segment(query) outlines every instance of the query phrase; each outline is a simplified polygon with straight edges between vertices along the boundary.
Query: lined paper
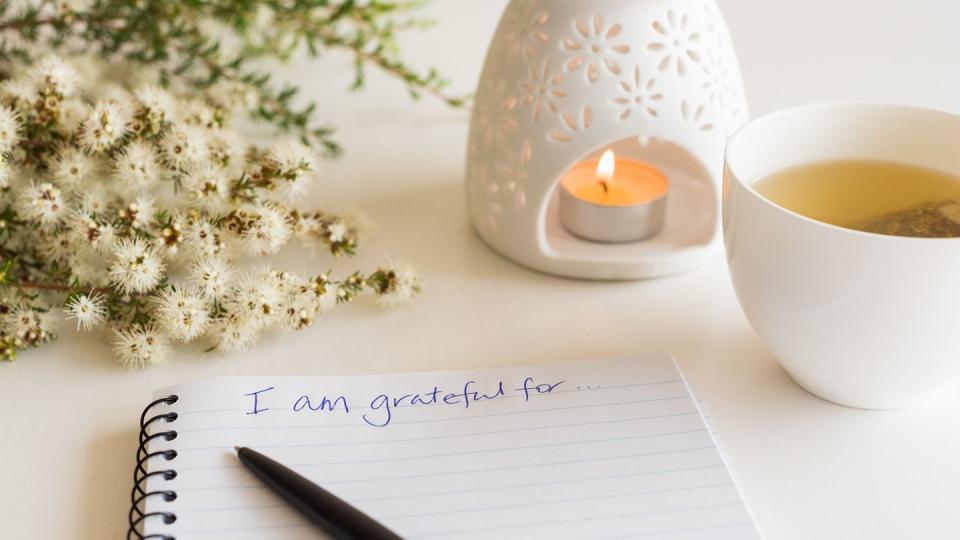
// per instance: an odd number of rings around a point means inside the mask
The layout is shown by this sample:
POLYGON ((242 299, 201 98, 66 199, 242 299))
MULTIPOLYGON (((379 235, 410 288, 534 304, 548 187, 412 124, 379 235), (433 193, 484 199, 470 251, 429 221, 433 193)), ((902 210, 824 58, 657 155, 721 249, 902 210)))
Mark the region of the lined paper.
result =
POLYGON ((321 539, 323 535, 242 467, 232 447, 248 446, 284 463, 379 520, 405 538, 572 538, 755 539, 761 537, 686 383, 670 355, 637 358, 566 363, 469 372, 450 372, 352 377, 246 377, 213 379, 162 389, 156 395, 178 394, 180 401, 168 407, 180 415, 174 423, 156 427, 178 431, 176 440, 151 442, 150 451, 172 448, 178 452, 174 460, 153 459, 149 470, 176 469, 177 478, 150 477, 148 490, 175 490, 175 501, 149 498, 147 512, 174 512, 177 521, 168 525, 153 517, 146 520, 144 533, 173 535, 178 539, 262 538, 321 539))

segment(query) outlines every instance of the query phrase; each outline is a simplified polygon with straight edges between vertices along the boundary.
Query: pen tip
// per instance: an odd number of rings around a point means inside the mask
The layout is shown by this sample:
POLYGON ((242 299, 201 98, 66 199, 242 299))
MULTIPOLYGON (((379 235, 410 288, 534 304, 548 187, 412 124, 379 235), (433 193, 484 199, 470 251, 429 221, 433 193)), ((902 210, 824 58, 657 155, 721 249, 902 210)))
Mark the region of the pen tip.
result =
POLYGON ((236 451, 238 454, 241 449, 242 448, 238 446, 234 446, 235 451, 236 451))

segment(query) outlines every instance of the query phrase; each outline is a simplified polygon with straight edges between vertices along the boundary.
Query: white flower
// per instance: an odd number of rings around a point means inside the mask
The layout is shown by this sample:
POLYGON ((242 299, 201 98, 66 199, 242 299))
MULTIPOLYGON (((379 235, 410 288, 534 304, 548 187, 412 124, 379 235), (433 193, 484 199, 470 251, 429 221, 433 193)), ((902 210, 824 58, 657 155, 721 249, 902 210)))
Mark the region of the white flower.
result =
POLYGON ((135 141, 125 147, 123 151, 114 158, 114 170, 116 178, 128 188, 136 190, 146 188, 158 180, 159 171, 155 153, 152 146, 142 141, 135 141))
POLYGON ((220 129, 209 131, 209 138, 210 158, 218 165, 225 168, 228 172, 228 175, 233 177, 238 176, 244 170, 246 146, 244 142, 235 131, 220 129))
POLYGON ((96 294, 88 295, 84 294, 80 294, 73 297, 66 303, 65 309, 68 319, 76 319, 77 323, 77 330, 89 331, 96 326, 105 320, 106 314, 106 308, 104 299, 102 295, 96 294))
POLYGON ((189 282, 198 288, 200 292, 205 298, 212 299, 220 299, 225 293, 232 273, 230 268, 226 262, 220 258, 214 257, 207 257, 198 261, 191 267, 189 275, 189 282))
POLYGON ((116 229, 110 222, 102 222, 94 218, 91 212, 84 210, 76 212, 72 219, 71 230, 76 241, 89 245, 96 253, 104 253, 112 248, 116 235, 116 229))
POLYGON ((80 142, 89 152, 102 152, 111 148, 123 138, 127 130, 130 118, 129 113, 125 107, 113 100, 102 100, 96 104, 83 123, 80 142))
POLYGON ((132 93, 123 86, 119 84, 110 82, 100 82, 95 87, 100 100, 112 103, 123 111, 124 116, 130 121, 136 112, 137 107, 137 103, 132 93))
POLYGON ((179 122, 189 125, 199 126, 205 128, 210 128, 216 126, 216 119, 215 112, 203 99, 197 98, 192 99, 185 99, 177 101, 176 119, 179 122))
POLYGON ((239 352, 247 349, 255 343, 259 336, 259 329, 255 322, 248 318, 241 317, 235 314, 231 314, 221 317, 214 322, 209 332, 217 350, 223 352, 239 352))
POLYGON ((27 218, 38 223, 45 228, 50 228, 58 225, 64 216, 66 211, 61 191, 48 182, 40 183, 33 182, 23 190, 21 213, 27 218))
POLYGON ((122 293, 141 293, 148 292, 157 286, 163 277, 165 268, 162 260, 157 254, 154 248, 147 240, 137 239, 123 239, 114 247, 114 260, 109 269, 110 280, 122 293))
POLYGON ((333 308, 337 305, 339 296, 340 288, 329 286, 318 295, 318 306, 321 311, 333 308))
POLYGON ((246 253, 253 255, 266 255, 278 252, 288 240, 292 232, 283 213, 271 206, 263 205, 254 210, 254 218, 248 228, 241 233, 241 244, 246 253))
POLYGON ((80 208, 82 212, 96 214, 101 214, 107 210, 108 204, 108 193, 103 189, 92 189, 84 192, 80 203, 80 208))
POLYGON ((282 319, 283 327, 288 330, 301 330, 312 325, 314 321, 314 317, 320 312, 320 303, 319 299, 304 296, 299 298, 287 305, 282 319))
POLYGON ((301 239, 305 239, 320 232, 323 228, 323 224, 317 215, 313 214, 302 215, 301 213, 294 221, 292 228, 293 235, 301 239))
POLYGON ((9 102, 16 110, 27 110, 31 109, 37 98, 36 90, 30 81, 22 79, 9 79, 0 84, 0 96, 2 96, 4 102, 9 102))
POLYGON ((249 322, 254 328, 259 329, 270 325, 274 322, 274 318, 280 310, 283 295, 277 286, 278 281, 267 272, 245 274, 222 302, 224 308, 239 319, 249 322))
POLYGON ((207 220, 200 219, 187 226, 184 236, 184 242, 190 252, 201 258, 208 258, 213 257, 221 253, 225 247, 224 243, 217 228, 207 220))
POLYGON ((71 96, 76 88, 79 79, 75 69, 57 56, 51 55, 40 61, 34 68, 31 74, 31 78, 36 88, 43 93, 56 94, 65 97, 71 96))
POLYGON ((178 214, 172 217, 168 223, 162 223, 159 238, 159 245, 163 250, 163 254, 169 258, 175 257, 178 253, 183 240, 183 217, 178 214))
POLYGON ((227 172, 221 168, 210 165, 206 165, 197 168, 183 176, 183 187, 192 202, 199 204, 203 208, 215 212, 223 209, 228 199, 227 172))
POLYGON ((314 178, 317 165, 315 155, 309 147, 297 142, 281 143, 270 150, 270 165, 277 170, 277 175, 283 179, 280 186, 282 195, 291 201, 303 195, 314 178))
POLYGON ((313 176, 303 175, 292 180, 288 180, 281 183, 277 192, 280 198, 279 200, 288 202, 297 201, 306 195, 313 180, 313 176))
POLYGON ((158 325, 175 340, 182 342, 188 342, 196 338, 204 332, 209 322, 209 315, 204 300, 199 294, 181 289, 164 291, 155 301, 155 315, 158 325))
POLYGON ((287 330, 300 330, 309 326, 313 323, 314 317, 321 312, 322 298, 316 294, 311 285, 301 278, 295 277, 286 292, 286 300, 284 304, 284 309, 281 319, 281 325, 287 330))
POLYGON ((348 227, 344 221, 339 219, 331 223, 327 228, 327 233, 328 231, 330 241, 336 243, 342 242, 346 237, 349 231, 348 227))
POLYGON ((49 169, 52 178, 62 186, 72 188, 76 188, 87 182, 96 169, 96 161, 82 151, 74 147, 65 147, 58 154, 49 169))
POLYGON ((14 307, 7 313, 3 317, 1 326, 4 334, 11 336, 22 345, 32 346, 40 344, 55 337, 52 330, 54 319, 51 313, 35 310, 30 305, 21 304, 14 307))
POLYGON ((126 207, 119 210, 119 216, 124 219, 129 220, 131 226, 142 230, 148 227, 154 218, 155 210, 153 198, 146 192, 142 192, 135 197, 133 202, 129 203, 126 207))
POLYGON ((40 254, 45 258, 52 261, 66 261, 75 250, 75 247, 69 234, 58 234, 56 235, 44 236, 35 243, 40 254))
POLYGON ((101 223, 97 225, 97 233, 96 237, 90 239, 90 246, 99 253, 105 253, 113 248, 113 244, 117 239, 117 230, 112 223, 101 223))
POLYGON ((57 124, 58 131, 62 134, 68 136, 72 136, 78 133, 84 121, 90 113, 90 106, 85 102, 76 98, 70 98, 63 101, 60 106, 59 113, 59 120, 57 124))
POLYGON ((9 153, 19 142, 21 138, 21 120, 18 112, 6 106, 0 106, 0 154, 9 153))
POLYGON ((411 266, 406 264, 401 263, 392 266, 388 271, 389 279, 389 283, 387 289, 379 294, 377 298, 377 303, 385 307, 394 307, 408 302, 420 291, 421 285, 419 276, 417 270, 411 266))
POLYGON ((268 267, 261 272, 264 276, 264 279, 269 279, 280 292, 289 292, 295 288, 305 284, 305 280, 301 276, 284 271, 273 270, 268 267))
POLYGON ((315 154, 309 147, 299 142, 288 141, 275 145, 270 151, 270 157, 272 166, 276 169, 281 176, 290 177, 302 175, 316 170, 315 154))
POLYGON ((134 92, 135 96, 141 107, 145 110, 148 117, 155 122, 161 122, 172 117, 175 110, 175 100, 167 91, 159 87, 152 85, 145 85, 134 92))
POLYGON ((137 206, 138 217, 137 222, 146 225, 153 219, 155 211, 154 200, 147 192, 142 192, 136 196, 133 204, 137 206))
POLYGON ((109 285, 109 280, 106 265, 102 257, 98 254, 88 249, 80 249, 68 256, 67 261, 71 276, 78 282, 87 286, 98 287, 105 287, 109 285))
POLYGON ((204 164, 209 158, 209 139, 205 129, 195 126, 186 125, 184 126, 174 126, 168 130, 159 143, 163 157, 170 166, 177 169, 185 169, 204 164))
POLYGON ((170 348, 166 339, 154 325, 138 327, 116 330, 114 334, 113 351, 123 365, 131 369, 160 364, 166 361, 170 355, 170 348))

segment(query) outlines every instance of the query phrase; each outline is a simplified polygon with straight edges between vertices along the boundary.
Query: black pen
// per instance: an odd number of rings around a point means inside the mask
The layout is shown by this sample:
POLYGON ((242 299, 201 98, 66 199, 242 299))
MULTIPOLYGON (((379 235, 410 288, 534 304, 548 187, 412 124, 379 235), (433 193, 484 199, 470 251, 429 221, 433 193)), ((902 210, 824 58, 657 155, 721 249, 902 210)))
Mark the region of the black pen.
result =
POLYGON ((262 454, 246 447, 235 447, 239 459, 252 473, 283 498, 336 540, 399 540, 401 537, 359 510, 285 466, 262 454))

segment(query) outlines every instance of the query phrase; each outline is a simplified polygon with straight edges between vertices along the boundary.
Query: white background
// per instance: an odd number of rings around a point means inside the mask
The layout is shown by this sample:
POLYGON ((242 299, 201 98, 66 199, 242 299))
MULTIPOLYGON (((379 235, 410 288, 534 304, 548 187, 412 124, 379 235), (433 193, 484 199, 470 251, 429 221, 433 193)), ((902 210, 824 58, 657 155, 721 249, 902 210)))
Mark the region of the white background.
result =
MULTIPOLYGON (((226 358, 187 351, 168 366, 130 373, 114 364, 107 347, 92 337, 78 337, 65 327, 61 341, 0 366, 0 536, 7 538, 120 538, 124 532, 139 412, 155 387, 197 377, 236 374, 352 374, 494 366, 672 350, 709 409, 746 494, 769 540, 960 538, 957 486, 960 482, 960 388, 944 393, 919 406, 894 412, 868 412, 839 407, 814 398, 792 384, 752 333, 737 304, 722 260, 679 277, 636 283, 587 283, 549 277, 520 269, 486 249, 466 224, 461 177, 469 116, 429 101, 412 104, 395 81, 373 75, 368 91, 348 97, 342 91, 350 81, 347 58, 333 54, 321 62, 283 68, 317 98, 348 154, 328 167, 313 201, 333 210, 363 209, 379 226, 357 258, 337 263, 287 252, 285 258, 295 269, 372 268, 389 257, 411 261, 422 269, 427 290, 418 302, 398 311, 381 311, 365 301, 330 312, 305 332, 266 339, 254 351, 226 358)), ((720 0, 739 52, 753 114, 816 100, 867 100, 915 104, 960 113, 959 3, 946 0, 720 0)), ((454 83, 454 91, 471 92, 505 0, 435 0, 428 11, 439 20, 439 27, 405 40, 407 56, 418 65, 437 65, 454 83)))

